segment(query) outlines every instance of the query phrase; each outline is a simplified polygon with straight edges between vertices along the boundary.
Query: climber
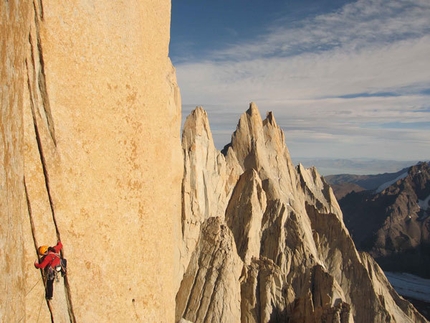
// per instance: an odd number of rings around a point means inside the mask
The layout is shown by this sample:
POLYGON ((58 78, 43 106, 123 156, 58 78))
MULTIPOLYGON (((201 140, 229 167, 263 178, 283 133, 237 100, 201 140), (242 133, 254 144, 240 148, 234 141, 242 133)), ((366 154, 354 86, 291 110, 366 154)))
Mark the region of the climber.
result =
POLYGON ((64 268, 65 263, 63 263, 64 259, 61 259, 60 252, 63 246, 59 239, 56 246, 52 247, 44 246, 39 246, 38 251, 39 255, 42 257, 39 262, 35 261, 34 266, 38 269, 44 269, 45 276, 46 282, 45 297, 47 300, 51 300, 53 296, 53 283, 58 271, 62 271, 62 275, 64 275, 64 268))

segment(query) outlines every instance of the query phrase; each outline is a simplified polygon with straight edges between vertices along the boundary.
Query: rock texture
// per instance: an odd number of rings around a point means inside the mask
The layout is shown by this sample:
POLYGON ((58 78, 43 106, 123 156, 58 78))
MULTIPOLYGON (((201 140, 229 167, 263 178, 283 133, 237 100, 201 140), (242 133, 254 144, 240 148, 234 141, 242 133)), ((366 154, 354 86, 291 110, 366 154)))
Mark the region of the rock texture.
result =
POLYGON ((170 1, 162 0, 90 2, 86 1, 25 1, 11 0, 0 2, 1 28, 1 90, 0 155, 1 159, 0 240, 1 269, 0 322, 131 322, 136 321, 173 322, 175 293, 178 287, 179 253, 176 244, 180 237, 180 190, 183 167, 180 146, 180 98, 173 68, 168 57, 170 18, 170 1), (54 300, 48 303, 44 301, 44 288, 40 272, 33 267, 37 246, 43 244, 52 245, 61 238, 69 267, 68 275, 54 286, 54 300))
POLYGON ((306 169, 300 165, 295 168, 292 164, 283 133, 270 112, 263 121, 256 105, 252 103, 247 111, 241 117, 230 144, 220 153, 215 149, 205 111, 199 107, 192 112, 185 122, 182 140, 184 161, 181 262, 183 278, 176 297, 176 321, 185 320, 193 322, 407 322, 425 322, 424 318, 406 301, 397 295, 376 263, 366 254, 358 253, 343 222, 341 210, 330 187, 314 168, 306 169))
POLYGON ((369 190, 358 193, 352 192, 340 200, 346 223, 350 230, 357 247, 370 253, 385 270, 408 272, 429 278, 430 254, 430 165, 424 162, 411 167, 405 170, 402 175, 384 185, 377 191, 369 190))

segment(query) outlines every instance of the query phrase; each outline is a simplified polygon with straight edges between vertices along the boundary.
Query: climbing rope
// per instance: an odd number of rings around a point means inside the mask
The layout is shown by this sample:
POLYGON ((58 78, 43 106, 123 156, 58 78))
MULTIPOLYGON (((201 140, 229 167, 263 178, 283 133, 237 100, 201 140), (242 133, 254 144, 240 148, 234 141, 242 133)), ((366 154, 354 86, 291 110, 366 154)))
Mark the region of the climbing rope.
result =
POLYGON ((45 296, 43 293, 41 300, 39 308, 38 317, 36 323, 40 322, 39 321, 39 319, 40 315, 43 302, 43 300, 45 297, 45 296))
POLYGON ((40 281, 40 279, 38 279, 36 283, 37 284, 33 284, 35 285, 26 293, 25 297, 27 297, 29 294, 36 286, 40 281))
MULTIPOLYGON (((41 309, 44 297, 44 293, 42 296, 42 298, 40 304, 38 315, 37 323, 39 321, 40 313, 41 313, 41 309)), ((26 298, 28 295, 35 287, 39 282, 40 281, 39 279, 36 283, 25 296, 26 298)), ((26 316, 25 312, 24 314, 18 322, 18 323, 22 321, 26 316)))

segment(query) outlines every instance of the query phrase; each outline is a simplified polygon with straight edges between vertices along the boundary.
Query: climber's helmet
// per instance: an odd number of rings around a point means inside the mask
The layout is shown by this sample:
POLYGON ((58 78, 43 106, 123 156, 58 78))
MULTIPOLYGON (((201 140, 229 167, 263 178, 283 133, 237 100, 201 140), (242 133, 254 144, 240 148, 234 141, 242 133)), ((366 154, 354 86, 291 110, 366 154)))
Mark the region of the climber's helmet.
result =
POLYGON ((39 256, 40 255, 44 255, 48 252, 48 248, 50 247, 47 246, 40 246, 38 249, 39 256))

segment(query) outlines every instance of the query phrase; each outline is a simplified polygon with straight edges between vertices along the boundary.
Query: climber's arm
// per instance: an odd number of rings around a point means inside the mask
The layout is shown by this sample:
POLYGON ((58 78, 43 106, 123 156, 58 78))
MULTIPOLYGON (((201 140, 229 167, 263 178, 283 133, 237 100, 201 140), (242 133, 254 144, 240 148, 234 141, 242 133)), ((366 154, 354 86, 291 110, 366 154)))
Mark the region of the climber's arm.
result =
POLYGON ((59 253, 63 246, 61 242, 62 241, 58 241, 56 246, 54 248, 56 253, 59 253))
POLYGON ((46 256, 41 263, 35 262, 34 265, 36 268, 41 269, 45 268, 49 263, 51 259, 49 258, 51 257, 46 256))

